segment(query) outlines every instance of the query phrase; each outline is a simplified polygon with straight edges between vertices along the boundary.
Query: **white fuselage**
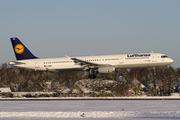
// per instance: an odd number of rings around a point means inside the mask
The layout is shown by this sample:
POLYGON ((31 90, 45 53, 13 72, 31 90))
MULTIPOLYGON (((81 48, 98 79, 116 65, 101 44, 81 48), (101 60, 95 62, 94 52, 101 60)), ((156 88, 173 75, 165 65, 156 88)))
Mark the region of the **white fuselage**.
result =
MULTIPOLYGON (((70 57, 72 58, 76 58, 84 61, 101 65, 111 65, 115 67, 115 69, 126 68, 138 68, 149 67, 164 66, 169 65, 173 63, 173 59, 169 58, 163 54, 159 53, 136 53, 134 54, 126 54, 106 55, 102 55, 90 56, 86 56, 70 57)), ((34 59, 22 60, 11 62, 9 63, 12 64, 14 66, 31 69, 35 70, 46 71, 52 71, 79 70, 83 70, 84 68, 84 66, 77 64, 74 61, 67 57, 60 57, 58 58, 40 58, 34 59), (13 62, 22 63, 24 64, 16 64, 13 62)), ((95 68, 98 66, 89 66, 89 68, 95 68)))

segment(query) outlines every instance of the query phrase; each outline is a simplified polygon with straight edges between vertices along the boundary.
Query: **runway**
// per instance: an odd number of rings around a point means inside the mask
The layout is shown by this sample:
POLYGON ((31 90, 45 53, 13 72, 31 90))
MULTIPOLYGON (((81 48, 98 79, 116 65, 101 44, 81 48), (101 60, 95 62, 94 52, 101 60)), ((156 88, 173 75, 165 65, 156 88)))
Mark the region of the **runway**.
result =
POLYGON ((0 104, 0 119, 5 120, 13 119, 14 120, 24 119, 31 120, 37 120, 41 119, 50 120, 55 120, 59 119, 64 120, 74 119, 78 119, 82 118, 83 112, 84 114, 86 119, 89 120, 95 119, 112 120, 126 119, 127 120, 145 120, 143 119, 159 120, 166 119, 164 120, 180 119, 180 105, 178 100, 62 100, 56 101, 50 100, 52 101, 1 101, 0 104))
POLYGON ((162 97, 56 97, 58 98, 54 97, 50 97, 38 98, 0 98, 0 101, 55 101, 70 100, 74 100, 72 101, 81 100, 180 100, 180 97, 164 96, 162 97))

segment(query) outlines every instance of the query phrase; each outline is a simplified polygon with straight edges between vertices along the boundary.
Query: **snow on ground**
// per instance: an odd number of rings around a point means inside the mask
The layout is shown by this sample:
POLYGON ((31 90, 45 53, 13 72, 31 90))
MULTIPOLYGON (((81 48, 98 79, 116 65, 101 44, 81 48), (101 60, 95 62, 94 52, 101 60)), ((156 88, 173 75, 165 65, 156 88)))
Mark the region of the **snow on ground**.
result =
POLYGON ((0 104, 0 119, 3 120, 7 120, 11 119, 16 120, 22 119, 33 120, 40 120, 38 119, 47 120, 55 120, 59 119, 63 120, 80 119, 82 114, 85 113, 83 120, 84 119, 89 119, 87 120, 95 119, 102 120, 100 119, 107 120, 115 120, 119 119, 134 120, 142 120, 146 119, 151 120, 161 120, 166 119, 164 120, 180 119, 180 101, 178 100, 61 100, 59 101, 1 101, 0 104), (124 111, 121 110, 124 109, 124 111))

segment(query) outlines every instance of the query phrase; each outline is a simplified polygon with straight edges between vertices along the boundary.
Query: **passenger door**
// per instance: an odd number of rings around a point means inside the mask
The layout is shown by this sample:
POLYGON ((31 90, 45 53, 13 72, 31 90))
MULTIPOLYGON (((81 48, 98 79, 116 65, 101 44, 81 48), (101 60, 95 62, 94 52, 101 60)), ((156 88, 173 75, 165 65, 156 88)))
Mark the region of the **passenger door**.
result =
POLYGON ((35 68, 40 68, 39 63, 39 61, 37 59, 35 62, 35 68))
POLYGON ((152 53, 152 62, 157 62, 157 56, 156 55, 152 53))
POLYGON ((119 59, 119 64, 123 64, 124 63, 124 59, 125 58, 121 57, 119 59))

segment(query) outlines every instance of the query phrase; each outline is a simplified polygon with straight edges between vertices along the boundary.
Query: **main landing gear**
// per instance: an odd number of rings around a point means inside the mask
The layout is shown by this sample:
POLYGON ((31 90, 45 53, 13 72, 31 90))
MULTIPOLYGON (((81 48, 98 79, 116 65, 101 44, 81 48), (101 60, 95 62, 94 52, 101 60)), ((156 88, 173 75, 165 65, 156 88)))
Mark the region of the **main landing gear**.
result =
POLYGON ((156 74, 156 69, 157 68, 153 67, 154 73, 154 77, 156 74))

